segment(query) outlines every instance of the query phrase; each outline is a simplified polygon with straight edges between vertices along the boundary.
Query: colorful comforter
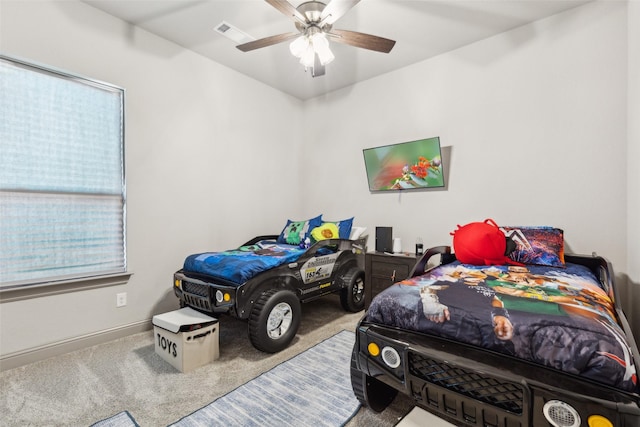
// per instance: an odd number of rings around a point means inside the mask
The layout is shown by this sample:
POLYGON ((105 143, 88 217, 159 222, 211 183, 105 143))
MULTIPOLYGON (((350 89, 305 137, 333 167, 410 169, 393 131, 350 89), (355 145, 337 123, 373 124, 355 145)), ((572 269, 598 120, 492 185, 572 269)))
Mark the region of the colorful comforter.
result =
POLYGON ((261 272, 289 263, 294 262, 307 250, 293 245, 279 244, 271 240, 259 242, 255 245, 245 246, 236 249, 219 252, 209 252, 190 255, 185 260, 183 267, 184 271, 209 275, 232 282, 239 285, 252 278, 261 272))
POLYGON ((367 312, 367 320, 460 341, 589 378, 628 391, 636 391, 636 371, 624 333, 617 322, 613 303, 599 285, 595 276, 584 266, 569 263, 565 268, 534 266, 474 266, 456 262, 437 267, 424 275, 405 280, 388 288, 374 298, 367 312))

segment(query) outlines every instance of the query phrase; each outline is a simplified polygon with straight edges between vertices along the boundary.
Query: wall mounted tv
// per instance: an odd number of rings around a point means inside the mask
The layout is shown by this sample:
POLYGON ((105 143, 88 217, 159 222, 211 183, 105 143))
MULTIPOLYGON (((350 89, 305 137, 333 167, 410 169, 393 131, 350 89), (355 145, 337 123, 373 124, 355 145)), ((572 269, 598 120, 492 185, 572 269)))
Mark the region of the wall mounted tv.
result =
POLYGON ((419 140, 365 149, 363 151, 368 182, 370 191, 374 192, 383 191, 410 190, 444 187, 444 176, 442 167, 441 152, 439 137, 419 140))

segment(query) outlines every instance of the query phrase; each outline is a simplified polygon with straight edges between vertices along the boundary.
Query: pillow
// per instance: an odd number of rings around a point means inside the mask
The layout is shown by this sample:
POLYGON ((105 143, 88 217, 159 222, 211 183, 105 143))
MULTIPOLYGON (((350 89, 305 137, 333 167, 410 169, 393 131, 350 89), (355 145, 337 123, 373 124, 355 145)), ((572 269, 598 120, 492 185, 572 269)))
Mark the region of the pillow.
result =
POLYGON ((352 227, 352 229, 351 233, 349 237, 350 240, 357 240, 363 235, 366 230, 366 227, 362 227, 354 226, 356 227, 352 227))
POLYGON ((323 224, 333 223, 338 227, 339 233, 339 238, 344 239, 349 239, 351 233, 352 225, 354 217, 339 221, 323 221, 323 224))
POLYGON ((481 265, 503 265, 511 261, 506 255, 507 247, 507 240, 505 235, 492 219, 487 219, 483 222, 475 222, 467 224, 463 226, 458 225, 458 229, 452 232, 454 252, 458 260, 464 264, 481 265))
POLYGON ((306 220, 298 221, 288 220, 284 228, 278 237, 276 242, 295 245, 299 245, 300 243, 305 241, 306 238, 310 236, 311 231, 322 224, 322 215, 306 220))
POLYGON ((509 254, 509 258, 519 263, 559 267, 565 267, 564 254, 564 245, 563 230, 547 226, 510 226, 501 228, 505 235, 515 242, 516 246, 515 250, 509 254))
POLYGON ((311 232, 311 238, 312 242, 316 242, 327 239, 335 239, 339 237, 339 230, 335 223, 329 222, 325 222, 321 226, 314 228, 311 232))

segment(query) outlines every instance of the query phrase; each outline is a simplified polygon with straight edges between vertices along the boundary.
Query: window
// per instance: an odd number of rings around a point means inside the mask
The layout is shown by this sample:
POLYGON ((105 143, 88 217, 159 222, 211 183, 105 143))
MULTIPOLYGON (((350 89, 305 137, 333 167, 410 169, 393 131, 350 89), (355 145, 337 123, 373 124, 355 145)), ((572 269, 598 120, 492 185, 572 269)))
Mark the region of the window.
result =
POLYGON ((116 87, 0 55, 0 181, 0 290, 121 273, 126 273, 124 150, 124 90, 116 87))

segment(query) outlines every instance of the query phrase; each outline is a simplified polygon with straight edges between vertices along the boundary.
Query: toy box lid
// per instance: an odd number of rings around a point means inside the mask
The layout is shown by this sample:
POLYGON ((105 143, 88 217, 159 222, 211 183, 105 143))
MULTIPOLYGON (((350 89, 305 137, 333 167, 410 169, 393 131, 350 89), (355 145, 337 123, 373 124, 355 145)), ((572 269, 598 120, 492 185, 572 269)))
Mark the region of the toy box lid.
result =
POLYGON ((180 332, 184 326, 199 324, 203 327, 211 324, 217 322, 217 319, 206 315, 195 310, 189 307, 185 307, 178 310, 173 311, 153 316, 152 321, 153 325, 160 327, 174 333, 180 332))

